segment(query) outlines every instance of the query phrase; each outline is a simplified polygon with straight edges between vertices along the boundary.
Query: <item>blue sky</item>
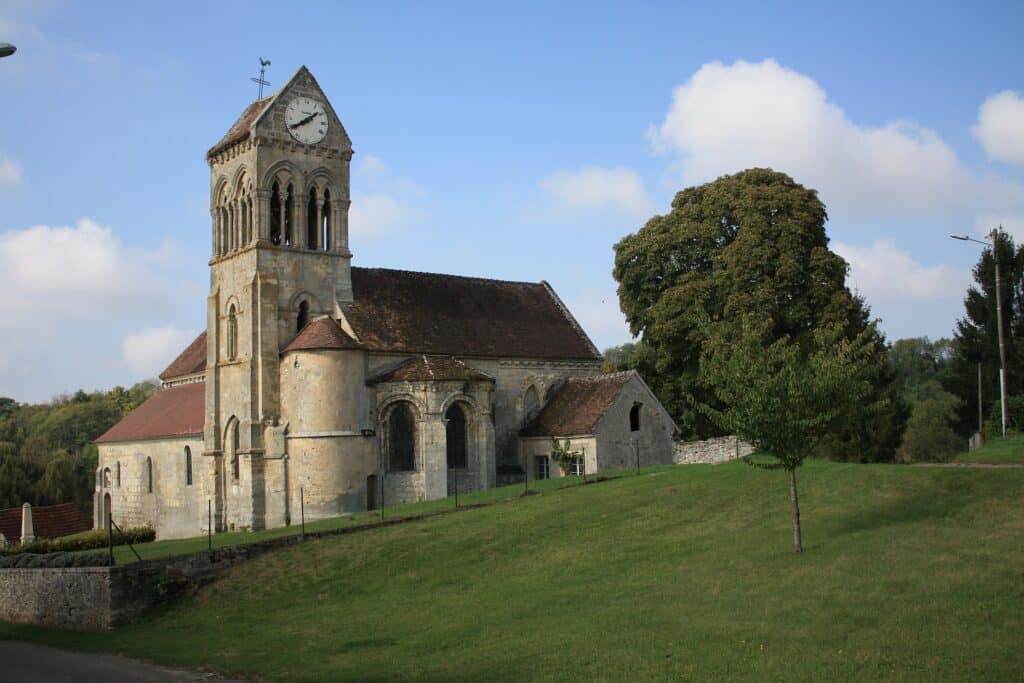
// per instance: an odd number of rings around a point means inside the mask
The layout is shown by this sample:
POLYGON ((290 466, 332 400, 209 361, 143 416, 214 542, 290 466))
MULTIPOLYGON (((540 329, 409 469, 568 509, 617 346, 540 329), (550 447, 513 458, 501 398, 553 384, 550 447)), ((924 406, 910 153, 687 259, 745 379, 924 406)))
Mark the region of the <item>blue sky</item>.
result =
POLYGON ((951 335, 978 250, 946 236, 953 231, 979 236, 999 222, 1024 240, 1024 54, 1019 35, 1024 18, 1022 3, 723 3, 700 5, 649 3, 124 3, 0 2, 0 40, 17 44, 17 55, 0 61, 0 281, 0 393, 24 401, 45 400, 61 392, 131 383, 159 372, 204 324, 210 249, 206 153, 254 96, 259 56, 273 60, 267 76, 275 90, 303 63, 316 75, 354 141, 352 245, 355 264, 551 282, 601 348, 628 340, 611 279, 612 245, 655 213, 666 212, 675 190, 754 165, 770 165, 819 190, 829 210, 832 246, 852 264, 849 284, 864 295, 889 338, 951 335))

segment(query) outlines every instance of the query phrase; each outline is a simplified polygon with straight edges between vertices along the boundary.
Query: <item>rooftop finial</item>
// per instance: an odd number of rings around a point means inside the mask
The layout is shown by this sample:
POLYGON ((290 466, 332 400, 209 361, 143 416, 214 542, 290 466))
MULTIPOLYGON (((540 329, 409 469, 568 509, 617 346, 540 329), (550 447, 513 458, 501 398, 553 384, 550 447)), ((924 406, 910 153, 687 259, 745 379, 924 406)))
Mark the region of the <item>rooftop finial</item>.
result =
POLYGON ((263 90, 264 86, 268 86, 272 84, 264 79, 266 68, 271 65, 270 60, 265 59, 259 58, 261 68, 259 77, 252 77, 251 80, 258 84, 258 99, 263 99, 263 90))

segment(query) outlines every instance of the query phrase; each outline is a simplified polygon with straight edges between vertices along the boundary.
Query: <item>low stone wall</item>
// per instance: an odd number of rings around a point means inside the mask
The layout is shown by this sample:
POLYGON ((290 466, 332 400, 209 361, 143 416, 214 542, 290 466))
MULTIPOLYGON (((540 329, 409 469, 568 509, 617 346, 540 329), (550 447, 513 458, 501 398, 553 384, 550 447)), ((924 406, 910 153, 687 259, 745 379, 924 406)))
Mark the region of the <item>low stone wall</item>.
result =
POLYGON ((111 604, 109 567, 82 567, 77 568, 43 569, 0 569, 0 619, 13 622, 40 624, 59 627, 95 630, 107 628, 110 622, 109 608, 111 604))
POLYGON ((736 436, 724 436, 701 441, 685 442, 678 442, 674 443, 673 462, 677 464, 715 464, 737 459, 753 453, 754 449, 752 445, 741 441, 736 436))

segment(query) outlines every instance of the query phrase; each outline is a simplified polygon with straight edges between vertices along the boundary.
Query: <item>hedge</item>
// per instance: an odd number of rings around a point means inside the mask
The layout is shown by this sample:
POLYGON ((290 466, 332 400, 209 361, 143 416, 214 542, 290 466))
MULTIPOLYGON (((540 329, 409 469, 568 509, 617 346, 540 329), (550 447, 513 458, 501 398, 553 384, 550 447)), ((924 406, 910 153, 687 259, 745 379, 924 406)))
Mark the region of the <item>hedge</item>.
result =
MULTIPOLYGON (((0 550, 0 557, 16 555, 25 553, 42 554, 82 551, 106 547, 108 543, 107 532, 101 529, 74 535, 50 539, 38 539, 30 543, 18 545, 0 550)), ((134 544, 151 542, 155 540, 155 530, 149 527, 136 527, 125 529, 122 535, 115 530, 113 539, 115 545, 121 545, 129 542, 134 544)))
POLYGON ((0 568, 54 568, 77 567, 107 566, 109 558, 106 552, 82 553, 53 552, 45 554, 21 553, 0 557, 0 568))

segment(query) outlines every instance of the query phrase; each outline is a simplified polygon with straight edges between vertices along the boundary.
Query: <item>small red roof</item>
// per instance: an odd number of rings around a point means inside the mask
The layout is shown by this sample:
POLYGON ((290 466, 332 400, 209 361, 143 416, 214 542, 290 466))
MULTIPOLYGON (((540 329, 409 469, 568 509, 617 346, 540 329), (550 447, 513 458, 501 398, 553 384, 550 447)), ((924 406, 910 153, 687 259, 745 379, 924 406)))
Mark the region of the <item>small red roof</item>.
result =
POLYGON ((207 336, 205 330, 158 376, 162 380, 169 380, 174 378, 198 373, 205 370, 207 358, 207 336))
POLYGON ((622 388, 634 373, 633 371, 585 377, 568 377, 561 387, 536 416, 520 433, 524 436, 568 436, 592 434, 599 420, 609 409, 622 388))
POLYGON ((405 361, 395 368, 368 379, 367 384, 375 384, 383 382, 410 381, 480 381, 495 382, 494 378, 487 374, 470 367, 461 361, 451 357, 429 356, 419 356, 405 361))
POLYGON ((359 349, 363 348, 343 331, 338 322, 328 317, 315 319, 306 325, 294 339, 282 350, 282 354, 290 351, 303 350, 346 349, 359 349))
MULTIPOLYGON (((78 533, 92 529, 92 521, 72 502, 49 506, 32 507, 33 533, 38 538, 54 538, 78 533)), ((20 543, 23 507, 0 510, 0 531, 11 545, 20 543)))
POLYGON ((94 443, 103 443, 131 441, 199 435, 203 433, 205 418, 205 383, 192 383, 159 390, 139 406, 97 439, 94 443))

